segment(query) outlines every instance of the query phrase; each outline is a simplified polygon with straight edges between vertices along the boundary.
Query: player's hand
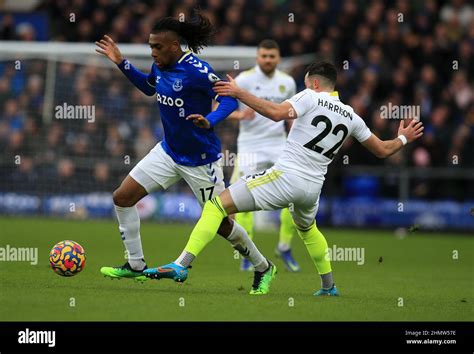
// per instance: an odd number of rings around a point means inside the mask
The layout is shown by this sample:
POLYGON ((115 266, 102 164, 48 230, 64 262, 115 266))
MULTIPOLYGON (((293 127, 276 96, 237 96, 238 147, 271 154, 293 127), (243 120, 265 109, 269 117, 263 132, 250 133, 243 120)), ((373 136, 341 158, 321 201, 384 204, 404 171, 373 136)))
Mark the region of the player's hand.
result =
POLYGON ((398 131, 398 135, 403 135, 408 139, 406 140, 410 143, 422 136, 424 128, 422 122, 414 119, 409 122, 408 122, 405 127, 405 121, 402 119, 400 123, 398 131))
POLYGON ((211 127, 210 122, 203 116, 199 114, 192 114, 187 117, 186 116, 186 120, 192 120, 192 121, 197 127, 205 129, 210 129, 211 127))
POLYGON ((242 89, 238 86, 237 85, 234 79, 229 75, 227 75, 227 77, 229 81, 220 81, 214 84, 213 90, 219 95, 222 96, 229 96, 237 98, 242 89))
POLYGON ((255 111, 252 109, 248 107, 241 111, 241 120, 253 120, 255 117, 255 111))
POLYGON ((95 50, 99 53, 104 55, 105 56, 113 62, 118 65, 119 64, 123 61, 123 58, 119 49, 115 42, 108 36, 106 35, 105 34, 101 40, 97 42, 97 40, 95 43, 97 47, 95 50))

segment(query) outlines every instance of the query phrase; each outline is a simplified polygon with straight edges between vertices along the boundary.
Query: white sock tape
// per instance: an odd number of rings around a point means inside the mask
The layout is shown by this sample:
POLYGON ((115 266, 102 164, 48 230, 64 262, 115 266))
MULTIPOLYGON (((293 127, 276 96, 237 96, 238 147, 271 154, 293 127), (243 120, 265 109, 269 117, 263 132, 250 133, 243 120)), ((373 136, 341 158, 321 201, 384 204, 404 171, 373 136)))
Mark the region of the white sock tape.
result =
POLYGON ((403 145, 406 145, 408 143, 407 138, 403 135, 399 135, 398 138, 402 141, 403 145))

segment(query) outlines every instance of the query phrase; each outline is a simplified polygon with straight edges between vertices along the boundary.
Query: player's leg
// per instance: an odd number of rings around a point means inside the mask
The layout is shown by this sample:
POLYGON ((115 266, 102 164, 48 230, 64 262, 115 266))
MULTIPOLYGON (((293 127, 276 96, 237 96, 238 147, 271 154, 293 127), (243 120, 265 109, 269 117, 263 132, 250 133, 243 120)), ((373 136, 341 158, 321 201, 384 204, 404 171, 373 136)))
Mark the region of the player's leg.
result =
POLYGON ((122 239, 127 252, 128 260, 132 269, 136 269, 139 270, 145 267, 144 257, 142 247, 140 233, 140 220, 136 203, 148 194, 145 188, 133 178, 129 175, 128 175, 117 190, 113 194, 113 199, 116 213, 119 224, 119 228, 122 239))
MULTIPOLYGON (((312 199, 317 201, 309 206, 295 206, 292 214, 297 231, 304 243, 310 256, 312 259, 321 278, 321 289, 314 294, 318 296, 323 295, 330 295, 335 296, 339 295, 334 283, 331 263, 328 257, 328 245, 325 237, 316 226, 315 217, 317 212, 319 201, 319 191, 312 199)), ((310 196, 308 200, 312 200, 310 196)))
MULTIPOLYGON (((180 264, 175 263, 171 263, 155 269, 149 269, 145 270, 144 274, 155 279, 170 278, 176 281, 184 281, 187 277, 187 268, 190 264, 212 240, 215 236, 221 225, 223 220, 230 214, 238 212, 228 188, 219 196, 217 196, 205 203, 201 217, 194 228, 188 241, 180 257, 180 264)), ((269 261, 264 259, 266 268, 262 271, 255 271, 254 280, 250 294, 260 295, 268 293, 270 285, 276 274, 276 267, 269 261)), ((250 239, 246 236, 253 248, 259 253, 256 247, 250 239)))
MULTIPOLYGON (((268 261, 260 252, 255 245, 253 241, 249 236, 246 231, 238 222, 228 217, 224 219, 219 228, 218 233, 220 235, 230 242, 233 248, 239 252, 242 257, 249 265, 249 267, 252 271, 263 272, 268 269, 269 265, 268 261), (232 224, 231 232, 229 233, 222 227, 228 223, 232 224)), ((233 200, 237 200, 237 205, 243 210, 254 210, 256 209, 254 200, 246 186, 244 180, 240 179, 230 187, 230 193, 234 195, 233 200)), ((236 216, 241 213, 237 213, 236 216)))
MULTIPOLYGON (((213 239, 219 230, 226 228, 223 224, 223 220, 229 220, 227 215, 237 212, 227 189, 219 196, 215 196, 204 204, 203 211, 201 216, 193 230, 184 250, 175 262, 155 269, 149 269, 146 274, 156 279, 167 278, 171 278, 177 281, 182 281, 186 280, 187 274, 187 269, 193 261, 200 253, 213 239)), ((229 232, 230 226, 224 232, 229 232)))
POLYGON ((113 196, 114 205, 119 225, 119 231, 127 253, 127 261, 124 266, 112 267, 101 267, 101 273, 112 278, 132 278, 143 277, 142 272, 146 267, 142 247, 140 235, 140 221, 138 211, 135 204, 141 199, 148 194, 144 187, 129 175, 123 181, 118 189, 114 191, 113 196))
MULTIPOLYGON (((290 195, 291 183, 285 183, 279 179, 283 173, 274 169, 270 169, 248 177, 232 185, 219 196, 211 199, 205 203, 201 217, 196 225, 182 254, 180 261, 182 265, 188 265, 182 261, 191 262, 214 237, 224 219, 230 214, 240 211, 271 210, 280 209, 288 205, 288 200, 286 196, 290 195)), ((187 268, 175 263, 152 269, 148 269, 144 273, 148 276, 158 279, 165 278, 171 278, 177 281, 184 281, 187 276, 187 268)), ((255 271, 251 294, 266 294, 269 290, 270 283, 276 274, 276 267, 269 261, 268 269, 263 272, 255 271)))
MULTIPOLYGON (((239 154, 236 161, 232 175, 230 181, 231 184, 237 183, 243 176, 253 174, 266 168, 258 169, 255 168, 255 164, 248 164, 246 160, 241 158, 243 154, 239 154)), ((242 226, 245 231, 250 239, 253 240, 254 238, 254 212, 241 212, 234 215, 234 219, 238 224, 242 226)), ((240 270, 245 271, 253 271, 254 269, 251 263, 247 257, 243 257, 240 266, 240 270)))
POLYGON ((119 187, 113 194, 113 199, 116 213, 119 224, 119 231, 127 253, 127 261, 124 266, 114 267, 101 267, 101 273, 112 278, 134 278, 140 280, 147 280, 141 273, 146 267, 142 246, 140 232, 140 220, 136 204, 145 196, 153 191, 166 188, 180 178, 178 174, 174 171, 170 159, 158 144, 132 170, 119 187))
MULTIPOLYGON (((242 226, 248 235, 248 236, 252 241, 254 238, 254 213, 250 212, 239 213, 235 214, 235 222, 242 226)), ((253 269, 252 265, 247 258, 243 257, 240 266, 240 270, 245 271, 252 271, 253 269)))
POLYGON ((281 210, 280 215, 280 224, 279 241, 277 246, 276 253, 282 260, 287 270, 293 272, 300 272, 300 266, 293 257, 291 249, 291 242, 294 235, 296 231, 291 214, 288 208, 286 208, 281 210))
MULTIPOLYGON (((222 221, 217 233, 231 243, 232 247, 240 252, 244 259, 249 263, 251 268, 259 272, 265 271, 268 267, 268 263, 265 257, 259 252, 246 231, 239 223, 232 220, 227 216, 222 221)), ((223 170, 219 160, 208 165, 195 168, 187 167, 179 168, 182 172, 182 177, 186 180, 193 191, 200 200, 202 207, 204 202, 212 198, 212 194, 208 195, 206 199, 202 197, 201 192, 204 186, 208 185, 211 181, 214 185, 215 195, 220 195, 225 189, 223 170)), ((244 208, 252 211, 255 207, 252 197, 246 201, 244 208)), ((240 178, 237 182, 242 183, 246 183, 240 178)), ((211 188, 207 186, 206 190, 211 188)))
MULTIPOLYGON (((286 270, 293 272, 300 272, 300 267, 293 257, 291 247, 291 242, 296 232, 291 214, 288 208, 283 208, 280 213, 280 219, 279 240, 276 248, 275 253, 284 263, 286 270)), ((267 148, 261 151, 259 155, 260 157, 265 159, 266 168, 273 166, 278 160, 284 148, 287 139, 275 139, 273 148, 267 148)))
MULTIPOLYGON (((296 272, 300 271, 300 267, 293 257, 291 249, 291 240, 296 232, 291 215, 287 207, 280 212, 280 224, 279 241, 275 253, 283 262, 287 271, 296 272)), ((277 160, 279 155, 278 149, 274 152, 267 149, 256 152, 258 153, 259 159, 258 163, 250 164, 240 162, 234 171, 233 178, 235 178, 235 173, 246 176, 255 174, 259 171, 270 169, 274 164, 271 160, 277 160)), ((239 213, 235 215, 235 220, 244 227, 252 240, 253 240, 254 228, 254 213, 248 212, 243 213, 239 213)), ((246 271, 252 270, 251 264, 244 258, 241 263, 240 269, 246 271)))
POLYGON ((299 233, 305 244, 321 276, 323 287, 331 286, 327 291, 331 291, 331 295, 337 295, 337 291, 333 285, 331 265, 329 260, 326 257, 327 247, 327 243, 324 237, 317 229, 314 221, 317 210, 320 191, 322 186, 292 174, 285 173, 280 171, 275 167, 266 172, 263 176, 258 176, 253 180, 246 183, 255 199, 257 207, 262 210, 282 209, 285 207, 292 206, 291 210, 293 218, 299 233))
MULTIPOLYGON (((186 181, 195 194, 198 200, 202 205, 216 195, 221 193, 225 188, 223 180, 223 172, 220 164, 216 162, 205 166, 193 167, 180 166, 179 169, 181 175, 186 181)), ((268 269, 269 265, 266 259, 258 250, 254 244, 249 238, 244 228, 236 222, 230 219, 227 215, 223 215, 216 231, 220 235, 230 242, 233 247, 246 257, 258 272, 262 272, 268 269)), ((187 269, 197 255, 185 249, 174 263, 150 270, 147 272, 155 278, 171 278, 177 281, 184 281, 187 276, 187 269)), ((214 238, 214 233, 208 238, 208 236, 191 238, 188 244, 196 252, 197 248, 201 249, 214 238)))
POLYGON ((254 217, 252 212, 242 212, 244 213, 239 213, 235 215, 235 219, 246 231, 249 237, 252 239, 254 238, 254 217))
POLYGON ((248 235, 246 231, 239 223, 227 216, 222 221, 216 233, 229 241, 232 247, 239 252, 243 259, 250 265, 250 269, 260 272, 265 271, 269 266, 268 261, 260 252, 248 235))
MULTIPOLYGON (((222 226, 223 220, 229 220, 228 215, 237 212, 236 208, 227 188, 220 196, 217 196, 211 199, 204 204, 203 211, 200 219, 196 225, 184 249, 183 253, 191 257, 191 261, 200 254, 203 249, 211 242, 219 230, 222 232, 222 226)), ((185 267, 187 264, 178 259, 176 262, 185 267)), ((229 230, 225 230, 225 233, 229 230)))
MULTIPOLYGON (((280 220, 279 239, 274 253, 282 260, 287 270, 291 272, 300 272, 300 267, 292 255, 291 244, 292 239, 296 233, 296 231, 290 212, 287 207, 280 211, 280 220)), ((282 137, 272 139, 273 141, 268 141, 268 145, 259 149, 256 153, 258 160, 256 164, 259 172, 260 171, 271 168, 278 160, 284 148, 286 141, 286 137, 280 136, 282 137)), ((247 175, 252 173, 246 173, 247 175)))

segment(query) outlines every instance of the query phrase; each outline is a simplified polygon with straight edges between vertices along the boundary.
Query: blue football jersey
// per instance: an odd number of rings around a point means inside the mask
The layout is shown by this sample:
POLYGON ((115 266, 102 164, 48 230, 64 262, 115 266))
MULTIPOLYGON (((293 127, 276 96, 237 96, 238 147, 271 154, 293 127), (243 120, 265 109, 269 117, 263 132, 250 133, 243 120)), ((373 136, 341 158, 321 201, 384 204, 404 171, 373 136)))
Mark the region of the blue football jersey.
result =
POLYGON ((206 116, 212 111, 212 99, 221 100, 212 89, 214 83, 220 80, 208 63, 199 59, 191 52, 186 52, 173 66, 165 70, 160 70, 154 63, 147 80, 149 84, 156 86, 156 98, 159 106, 164 132, 164 138, 161 145, 165 151, 176 163, 187 166, 198 166, 210 163, 217 160, 221 151, 220 141, 213 129, 205 129, 195 126, 193 122, 185 119, 191 114, 199 114, 206 116))

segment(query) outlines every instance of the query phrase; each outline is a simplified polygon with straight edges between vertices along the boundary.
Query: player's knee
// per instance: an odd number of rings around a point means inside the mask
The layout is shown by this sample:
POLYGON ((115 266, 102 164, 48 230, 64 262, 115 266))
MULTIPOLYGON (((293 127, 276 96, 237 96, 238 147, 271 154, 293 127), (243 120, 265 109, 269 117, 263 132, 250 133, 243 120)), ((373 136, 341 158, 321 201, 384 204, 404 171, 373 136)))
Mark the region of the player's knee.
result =
POLYGON ((125 207, 131 207, 136 204, 136 202, 131 194, 129 193, 124 192, 123 190, 119 188, 113 192, 113 201, 116 206, 125 207))
POLYGON ((305 232, 306 232, 312 229, 315 224, 314 222, 310 223, 306 223, 298 222, 295 221, 294 223, 295 227, 297 230, 300 237, 303 237, 305 232))

